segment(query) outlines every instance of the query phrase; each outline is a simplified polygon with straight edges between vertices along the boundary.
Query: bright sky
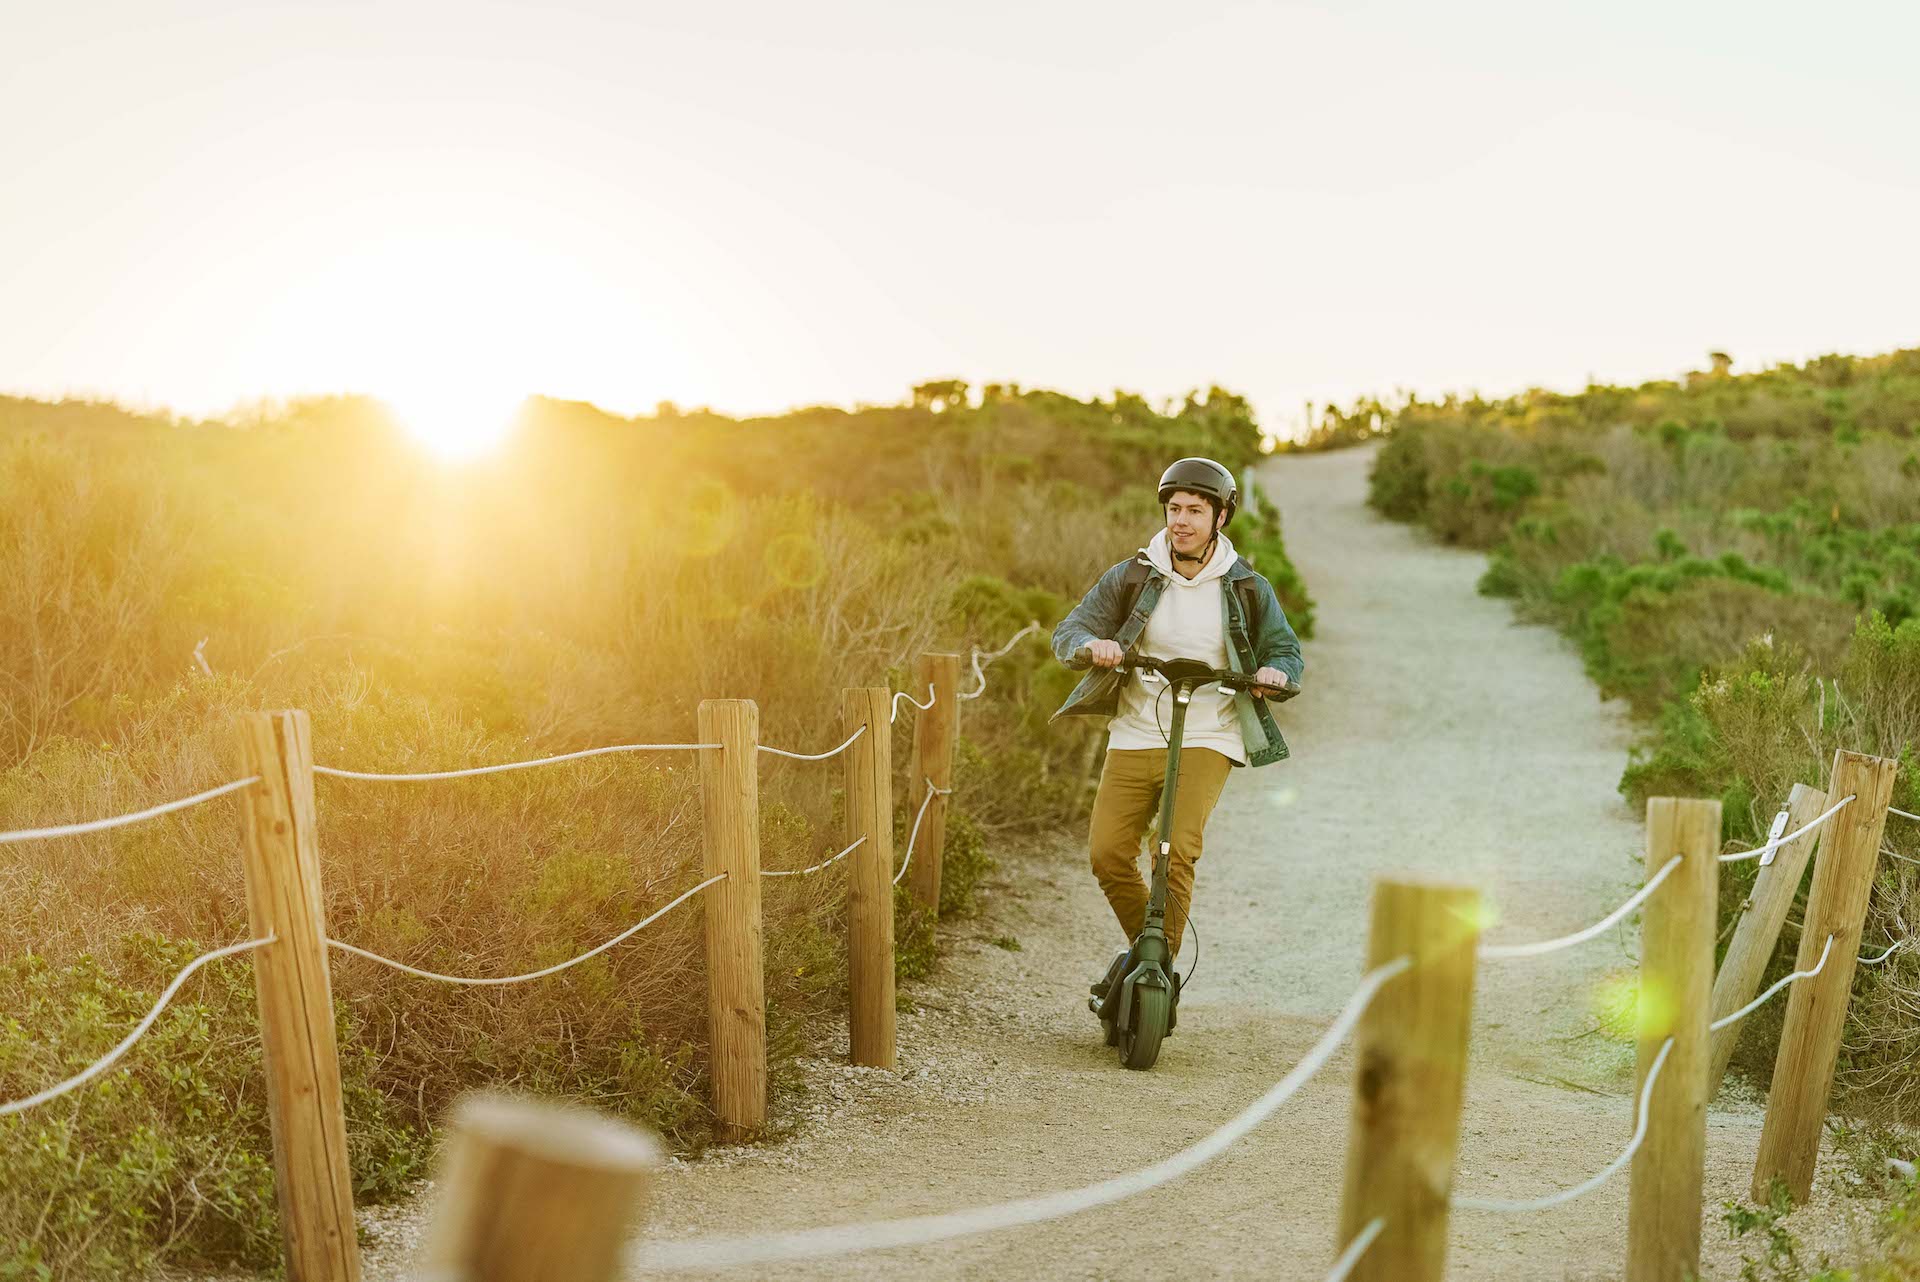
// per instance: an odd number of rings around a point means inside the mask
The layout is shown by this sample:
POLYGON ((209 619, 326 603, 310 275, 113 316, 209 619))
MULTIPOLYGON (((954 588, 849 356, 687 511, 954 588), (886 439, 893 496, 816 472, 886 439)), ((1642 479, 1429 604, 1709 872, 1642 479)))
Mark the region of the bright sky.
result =
POLYGON ((1163 398, 1216 381, 1251 396, 1270 430, 1298 422, 1302 403, 1408 388, 1505 390, 1670 376, 1729 350, 1738 369, 1816 354, 1920 345, 1918 7, 1908 4, 1434 3, 868 3, 407 0, 79 2, 7 6, 0 44, 0 391, 105 395, 200 414, 263 395, 352 390, 487 415, 533 391, 635 412, 663 399, 737 412, 903 399, 910 384, 941 376, 1163 398))

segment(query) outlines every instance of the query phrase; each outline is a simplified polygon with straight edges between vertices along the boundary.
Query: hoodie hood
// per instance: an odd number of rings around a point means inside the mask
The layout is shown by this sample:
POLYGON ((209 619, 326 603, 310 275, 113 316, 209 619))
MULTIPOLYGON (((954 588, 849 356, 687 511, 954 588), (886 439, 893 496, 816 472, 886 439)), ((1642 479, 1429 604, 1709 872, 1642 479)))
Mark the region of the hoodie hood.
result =
POLYGON ((1222 532, 1217 536, 1213 555, 1199 573, 1189 580, 1174 570, 1166 528, 1162 527, 1140 552, 1154 567, 1171 580, 1172 586, 1191 586, 1224 577, 1235 562, 1237 554, 1229 538, 1222 532))

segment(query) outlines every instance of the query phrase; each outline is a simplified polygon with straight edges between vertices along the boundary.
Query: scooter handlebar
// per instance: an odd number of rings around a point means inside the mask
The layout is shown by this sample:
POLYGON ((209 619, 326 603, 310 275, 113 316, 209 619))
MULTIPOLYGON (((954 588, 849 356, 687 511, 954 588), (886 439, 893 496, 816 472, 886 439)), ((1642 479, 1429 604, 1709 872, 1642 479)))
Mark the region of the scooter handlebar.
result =
POLYGON ((1298 691, 1297 685, 1273 686, 1256 682, 1251 675, 1224 668, 1216 668, 1196 660, 1184 659, 1162 660, 1145 655, 1129 654, 1119 666, 1118 671, 1153 671, 1173 683, 1197 685, 1216 683, 1229 690, 1260 691, 1288 698, 1298 691))
MULTIPOLYGON (((1126 655, 1114 671, 1123 673, 1134 671, 1152 671, 1170 680, 1198 685, 1216 682, 1229 689, 1251 691, 1258 690, 1287 699, 1300 692, 1297 682, 1277 687, 1255 682, 1250 675, 1185 659, 1163 660, 1146 655, 1134 653, 1126 655)), ((1070 670, 1083 670, 1093 666, 1090 646, 1082 646, 1072 654, 1066 665, 1070 670)))

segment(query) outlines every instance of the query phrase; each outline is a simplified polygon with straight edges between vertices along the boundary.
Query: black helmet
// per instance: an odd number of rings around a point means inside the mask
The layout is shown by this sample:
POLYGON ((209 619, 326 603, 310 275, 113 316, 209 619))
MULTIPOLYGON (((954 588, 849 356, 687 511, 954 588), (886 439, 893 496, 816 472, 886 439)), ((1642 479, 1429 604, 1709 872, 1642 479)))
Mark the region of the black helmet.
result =
POLYGON ((1164 505, 1174 491, 1187 491, 1213 500, 1225 511, 1226 519, 1221 528, 1230 523, 1237 506, 1238 494, 1232 473, 1223 465, 1213 460, 1199 457, 1188 457, 1176 461, 1166 469, 1161 478, 1158 489, 1159 500, 1164 505))

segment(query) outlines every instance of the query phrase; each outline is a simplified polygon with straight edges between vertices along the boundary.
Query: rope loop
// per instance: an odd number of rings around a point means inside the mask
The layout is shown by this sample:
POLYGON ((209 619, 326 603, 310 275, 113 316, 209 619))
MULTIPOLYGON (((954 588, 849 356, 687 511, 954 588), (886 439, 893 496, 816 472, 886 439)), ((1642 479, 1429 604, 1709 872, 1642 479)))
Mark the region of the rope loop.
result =
POLYGON ((1034 621, 1019 631, 1000 649, 984 655, 977 647, 972 650, 971 667, 978 684, 972 692, 959 692, 956 697, 961 700, 971 700, 979 698, 986 692, 986 678, 982 666, 983 661, 991 662, 1007 654, 1022 639, 1039 628, 1038 622, 1034 621))
POLYGON ((928 688, 928 701, 922 704, 905 691, 896 692, 893 696, 890 717, 890 723, 896 722, 899 714, 900 703, 903 699, 921 711, 931 710, 937 700, 937 690, 931 683, 928 688))

